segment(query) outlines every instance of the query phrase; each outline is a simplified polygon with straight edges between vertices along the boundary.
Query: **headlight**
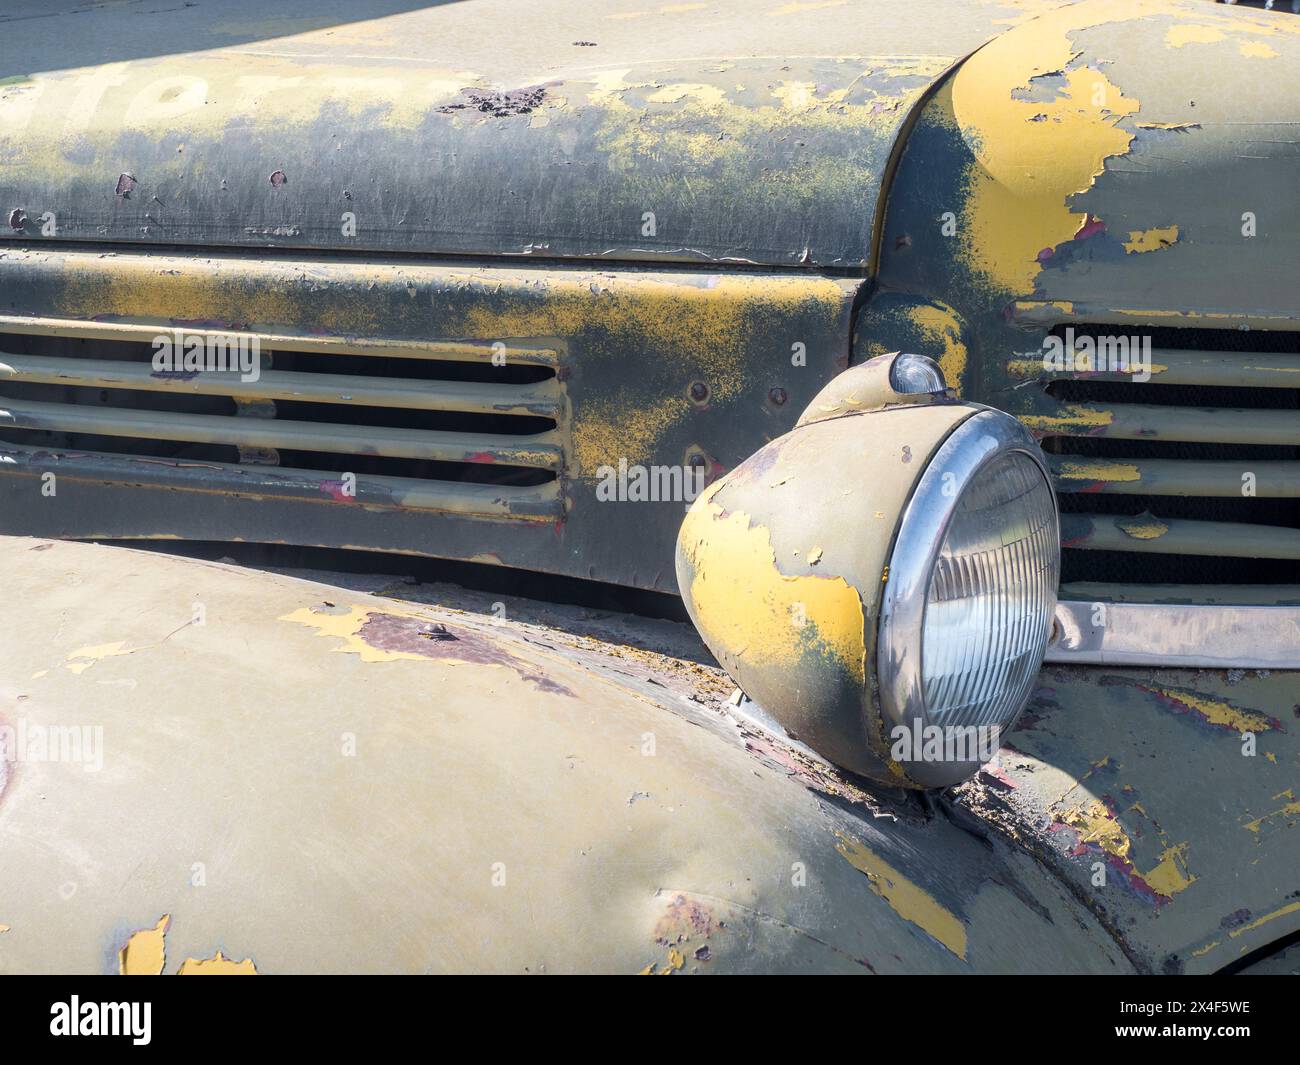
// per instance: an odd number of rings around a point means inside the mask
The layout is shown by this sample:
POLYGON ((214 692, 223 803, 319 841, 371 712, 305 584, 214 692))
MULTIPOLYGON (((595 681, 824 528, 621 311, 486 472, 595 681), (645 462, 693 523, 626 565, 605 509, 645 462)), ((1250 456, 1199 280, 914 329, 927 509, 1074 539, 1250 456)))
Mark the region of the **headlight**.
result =
POLYGON ((771 442, 713 485, 693 505, 678 537, 677 574, 684 601, 704 640, 741 688, 794 736, 842 767, 889 783, 941 788, 966 778, 991 756, 1025 704, 1047 646, 1059 572, 1058 518, 1055 497, 1036 443, 1019 423, 1004 413, 958 402, 944 390, 942 376, 930 359, 901 354, 876 359, 841 374, 809 405, 794 431, 771 442))
POLYGON ((909 742, 892 748, 915 782, 938 787, 954 784, 975 771, 1022 711, 1047 647, 1059 575, 1059 532, 1055 498, 1037 446, 1017 421, 991 409, 975 414, 953 431, 934 455, 903 515, 891 560, 881 608, 878 665, 881 710, 890 734, 909 742), (935 758, 936 743, 942 744, 942 758, 935 758))

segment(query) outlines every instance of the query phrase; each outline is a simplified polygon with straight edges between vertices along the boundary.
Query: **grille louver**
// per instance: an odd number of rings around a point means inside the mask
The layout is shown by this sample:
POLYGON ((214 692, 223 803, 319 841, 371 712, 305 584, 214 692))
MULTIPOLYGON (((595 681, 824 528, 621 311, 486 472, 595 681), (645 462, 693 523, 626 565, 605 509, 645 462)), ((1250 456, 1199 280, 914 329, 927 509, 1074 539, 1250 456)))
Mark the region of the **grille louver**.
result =
POLYGON ((556 520, 564 515, 559 483, 566 466, 565 400, 556 351, 543 346, 465 341, 349 342, 334 338, 258 335, 262 368, 254 381, 230 371, 174 373, 154 371, 150 328, 16 319, 0 323, 0 439, 35 451, 75 450, 80 461, 98 463, 108 475, 126 457, 183 467, 202 464, 213 487, 314 496, 331 501, 530 520, 556 520))
MULTIPOLYGON (((1014 391, 1016 412, 1041 439, 1060 494, 1065 583, 1291 586, 1300 582, 1300 334, 1227 330, 1156 329, 1136 331, 1151 337, 1151 377, 1142 383, 1129 374, 1097 371, 1045 372, 1041 360, 1027 356, 1010 367, 1026 384, 1014 391)), ((1075 337, 1132 334, 1131 326, 1073 325, 1075 337)))

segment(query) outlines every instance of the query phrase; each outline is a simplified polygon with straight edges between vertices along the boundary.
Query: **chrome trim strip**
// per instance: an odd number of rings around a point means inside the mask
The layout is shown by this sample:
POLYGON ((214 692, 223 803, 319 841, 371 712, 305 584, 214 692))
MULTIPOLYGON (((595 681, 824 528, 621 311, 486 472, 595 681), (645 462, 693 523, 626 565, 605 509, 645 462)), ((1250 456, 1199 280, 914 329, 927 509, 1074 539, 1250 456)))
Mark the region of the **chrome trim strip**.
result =
POLYGON ((1105 603, 1101 602, 1057 601, 1053 641, 1048 646, 1045 662, 1061 664, 1092 664, 1245 669, 1300 669, 1300 606, 1105 603))

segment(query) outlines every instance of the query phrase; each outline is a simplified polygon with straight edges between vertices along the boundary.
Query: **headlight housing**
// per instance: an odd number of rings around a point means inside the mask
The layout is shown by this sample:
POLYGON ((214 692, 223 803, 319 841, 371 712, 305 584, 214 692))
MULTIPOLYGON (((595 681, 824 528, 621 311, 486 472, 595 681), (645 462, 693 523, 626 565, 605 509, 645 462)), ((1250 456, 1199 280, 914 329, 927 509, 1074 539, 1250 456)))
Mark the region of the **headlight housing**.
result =
POLYGON ((918 788, 944 787, 959 782, 988 760, 1025 705, 1048 641, 1059 572, 1058 516, 1055 498, 1038 446, 1021 424, 1006 414, 955 400, 932 361, 912 354, 873 359, 838 376, 813 400, 793 431, 767 445, 706 490, 690 509, 678 539, 677 574, 684 601, 706 643, 740 687, 791 734, 838 765, 881 781, 918 788))

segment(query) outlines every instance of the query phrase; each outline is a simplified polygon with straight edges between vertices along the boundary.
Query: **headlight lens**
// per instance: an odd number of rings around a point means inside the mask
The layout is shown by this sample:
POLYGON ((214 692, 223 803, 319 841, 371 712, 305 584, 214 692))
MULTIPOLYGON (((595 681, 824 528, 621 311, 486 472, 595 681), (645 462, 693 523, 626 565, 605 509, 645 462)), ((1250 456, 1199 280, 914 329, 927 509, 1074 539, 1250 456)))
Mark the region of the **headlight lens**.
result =
POLYGON ((1037 464, 1023 452, 1002 452, 981 469, 961 495, 932 572, 922 628, 922 689, 929 720, 937 725, 989 725, 1005 722, 1023 705, 1045 652, 1057 584, 1056 514, 1052 494, 1037 464))
POLYGON ((883 597, 877 656, 882 717, 892 740, 900 728, 912 731, 911 742, 905 745, 908 775, 930 787, 944 787, 963 779, 995 749, 1024 706, 1048 643, 1059 575, 1059 537, 1056 501, 1037 445, 1015 418, 987 409, 960 425, 938 450, 917 485, 899 527, 883 597))

